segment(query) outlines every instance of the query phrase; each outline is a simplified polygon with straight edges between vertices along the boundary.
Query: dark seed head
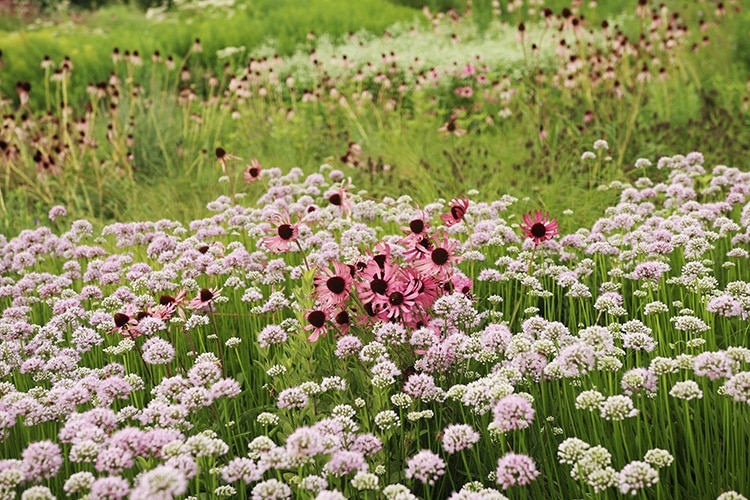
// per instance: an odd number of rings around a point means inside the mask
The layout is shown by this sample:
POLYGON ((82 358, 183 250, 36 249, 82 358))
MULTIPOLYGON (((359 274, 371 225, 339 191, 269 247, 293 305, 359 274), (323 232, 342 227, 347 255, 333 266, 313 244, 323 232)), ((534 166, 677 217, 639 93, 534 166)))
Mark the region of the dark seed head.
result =
POLYGON ((260 170, 259 168, 255 167, 251 167, 248 171, 248 172, 252 178, 256 178, 259 176, 260 170))
POLYGON ((530 231, 533 236, 537 238, 540 238, 545 236, 547 231, 546 227, 543 223, 539 222, 537 222, 532 226, 530 231))
POLYGON ((364 309, 368 316, 373 317, 377 314, 375 311, 372 303, 368 303, 364 304, 364 309))
POLYGON ((443 248, 437 248, 431 252, 431 258, 434 263, 438 265, 443 265, 447 263, 449 259, 450 255, 448 251, 443 248))
POLYGON ((370 282, 370 289, 375 293, 381 295, 385 294, 387 287, 387 281, 377 278, 370 282))
POLYGON ((324 326, 326 318, 325 312, 317 310, 309 313, 307 317, 309 323, 316 328, 320 328, 324 326))
POLYGON ((341 311, 335 316, 335 320, 336 324, 341 325, 345 325, 349 324, 350 320, 350 316, 348 312, 346 311, 341 311))
POLYGON ((200 298, 202 302, 207 302, 211 301, 214 297, 213 291, 212 293, 211 290, 205 288, 200 290, 200 298))
POLYGON ((144 318, 149 316, 150 315, 146 312, 144 311, 140 311, 136 314, 135 319, 139 321, 144 318))
POLYGON ((457 220, 461 220, 463 217, 465 213, 465 211, 462 207, 458 206, 453 206, 450 211, 453 218, 457 220))
POLYGON ((206 245, 204 245, 196 249, 202 254, 206 254, 209 249, 210 248, 206 245))
POLYGON ((411 221, 409 225, 410 229, 413 233, 418 234, 422 233, 423 230, 425 225, 423 220, 419 219, 416 219, 411 221))
POLYGON ((400 292, 394 292, 389 295, 389 303, 394 306, 398 306, 404 303, 404 295, 400 292))
POLYGON ((386 255, 382 254, 381 254, 374 256, 373 259, 377 264, 380 269, 384 269, 384 265, 386 260, 386 255))
POLYGON ((175 302, 175 298, 173 296, 164 294, 166 295, 164 295, 160 296, 159 301, 160 305, 165 306, 166 306, 175 302))
POLYGON ((339 276, 335 276, 328 279, 326 283, 328 290, 335 294, 340 294, 344 292, 346 283, 345 279, 339 276))
POLYGON ((290 240, 294 235, 294 230, 290 224, 283 224, 278 227, 277 234, 284 240, 290 240))
POLYGON ((114 317, 114 322, 116 326, 116 327, 120 328, 124 326, 129 322, 130 318, 128 315, 121 313, 115 313, 113 319, 114 317))
POLYGON ((216 157, 219 159, 223 159, 225 157, 226 153, 226 152, 223 148, 219 147, 215 150, 216 157))
POLYGON ((339 193, 335 193, 331 195, 330 195, 328 199, 329 203, 336 206, 340 206, 342 203, 342 198, 340 194, 339 193))

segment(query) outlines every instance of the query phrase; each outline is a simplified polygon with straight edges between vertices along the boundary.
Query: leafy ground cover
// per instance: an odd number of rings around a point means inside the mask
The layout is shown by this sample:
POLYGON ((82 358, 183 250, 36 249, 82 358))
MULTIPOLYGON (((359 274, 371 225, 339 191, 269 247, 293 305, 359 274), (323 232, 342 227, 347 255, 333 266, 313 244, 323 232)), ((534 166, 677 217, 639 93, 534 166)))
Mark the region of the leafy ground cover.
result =
POLYGON ((3 37, 0 215, 6 235, 0 236, 0 497, 339 499, 666 498, 739 500, 748 495, 750 355, 748 341, 750 212, 745 129, 748 118, 746 15, 737 2, 628 7, 529 2, 456 4, 454 10, 416 12, 390 3, 379 22, 364 1, 354 17, 344 9, 320 27, 318 4, 297 10, 270 2, 252 4, 275 22, 275 43, 266 32, 240 39, 238 26, 257 18, 250 6, 178 4, 177 11, 151 10, 146 19, 123 7, 111 7, 73 24, 34 27, 3 37), (133 36, 134 23, 161 28, 153 43, 133 36), (46 59, 44 41, 55 33, 63 52, 46 59), (181 24, 192 19, 202 36, 197 42, 181 24))

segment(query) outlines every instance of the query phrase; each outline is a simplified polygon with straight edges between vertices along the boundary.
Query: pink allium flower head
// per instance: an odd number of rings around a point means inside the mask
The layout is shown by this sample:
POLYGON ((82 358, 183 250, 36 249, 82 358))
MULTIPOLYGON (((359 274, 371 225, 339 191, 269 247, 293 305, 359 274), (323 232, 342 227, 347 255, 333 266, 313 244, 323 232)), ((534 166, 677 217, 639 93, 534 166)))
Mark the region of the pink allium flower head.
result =
POLYGON ((494 422, 498 430, 502 432, 527 428, 533 420, 535 412, 530 402, 521 396, 516 394, 511 394, 500 399, 496 404, 493 410, 494 422))
POLYGON ((57 474, 61 467, 63 462, 60 447, 51 441, 46 440, 32 443, 22 452, 22 459, 23 469, 26 476, 26 480, 34 482, 44 479, 48 479, 53 477, 57 474))
POLYGON ((415 478, 426 484, 433 486, 439 477, 445 474, 445 470, 446 464, 440 457, 431 451, 427 450, 422 450, 407 460, 406 478, 415 478))
POLYGON ((512 486, 517 485, 521 486, 529 484, 539 475, 539 473, 532 458, 526 455, 513 453, 508 453, 498 460, 498 466, 496 472, 497 481, 502 487, 505 490, 512 486))

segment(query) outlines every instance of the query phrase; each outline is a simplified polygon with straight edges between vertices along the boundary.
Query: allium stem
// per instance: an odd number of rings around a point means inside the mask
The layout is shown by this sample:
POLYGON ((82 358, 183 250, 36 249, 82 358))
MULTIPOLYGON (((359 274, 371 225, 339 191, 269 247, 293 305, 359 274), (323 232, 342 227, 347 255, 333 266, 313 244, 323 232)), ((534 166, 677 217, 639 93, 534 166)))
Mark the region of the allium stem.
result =
POLYGON ((212 304, 209 304, 208 310, 211 321, 216 338, 218 353, 222 368, 222 374, 225 379, 226 377, 226 369, 223 356, 223 352, 221 344, 221 341, 219 337, 218 330, 213 312, 212 304))

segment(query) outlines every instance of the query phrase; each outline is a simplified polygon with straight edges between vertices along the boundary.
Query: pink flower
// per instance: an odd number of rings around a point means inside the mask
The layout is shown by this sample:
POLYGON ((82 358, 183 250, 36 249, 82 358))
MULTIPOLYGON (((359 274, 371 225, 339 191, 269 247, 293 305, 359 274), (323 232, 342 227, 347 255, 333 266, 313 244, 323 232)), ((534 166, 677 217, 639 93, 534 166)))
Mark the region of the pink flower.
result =
POLYGON ((534 211, 533 218, 531 212, 523 215, 523 220, 525 224, 521 224, 520 227, 524 233, 525 237, 533 240, 536 245, 551 239, 559 234, 559 225, 555 219, 549 220, 549 214, 538 211, 534 211))
POLYGON ((421 450, 419 453, 407 460, 407 468, 405 472, 406 478, 416 478, 425 484, 434 485, 437 479, 445 473, 446 464, 438 455, 428 450, 421 450))
POLYGON ((334 271, 327 268, 321 269, 320 273, 317 274, 314 280, 316 294, 319 301, 328 306, 342 306, 349 297, 352 287, 353 280, 350 267, 340 262, 333 262, 334 271))
POLYGON ((511 394, 500 399, 493 409, 494 423, 497 429, 502 432, 527 428, 533 420, 535 412, 530 402, 518 394, 511 394))
POLYGON ((445 214, 441 215, 441 220, 449 227, 458 223, 463 219, 469 205, 469 200, 465 197, 451 199, 449 206, 449 212, 445 214))
POLYGON ((313 330, 308 339, 309 342, 316 342, 321 337, 326 335, 327 331, 326 325, 328 318, 328 312, 322 309, 317 309, 315 310, 309 310, 306 315, 306 318, 309 324, 304 327, 304 330, 313 330))
POLYGON ((433 276, 439 280, 444 280, 449 279, 453 272, 453 264, 461 260, 461 258, 453 254, 458 246, 458 241, 450 239, 444 234, 441 241, 437 241, 433 250, 425 258, 415 262, 414 269, 422 275, 427 276, 433 276))
POLYGON ((223 288, 213 288, 211 289, 203 288, 196 297, 189 302, 188 307, 198 310, 203 309, 211 305, 214 299, 219 296, 223 288))
POLYGON ((251 159, 251 164, 247 165, 245 170, 243 174, 244 182, 247 184, 253 183, 260 178, 262 167, 260 163, 256 158, 251 159))
POLYGON ((521 486, 529 484, 539 475, 539 471, 537 470, 533 459, 526 455, 513 453, 508 453, 498 460, 498 466, 496 472, 497 482, 503 486, 501 487, 505 490, 512 486, 517 485, 521 486))
POLYGON ((263 238, 263 242, 267 249, 276 252, 284 252, 288 251, 291 244, 297 241, 299 230, 299 224, 292 224, 288 212, 284 211, 284 214, 278 214, 273 222, 276 227, 268 230, 274 235, 263 238))

